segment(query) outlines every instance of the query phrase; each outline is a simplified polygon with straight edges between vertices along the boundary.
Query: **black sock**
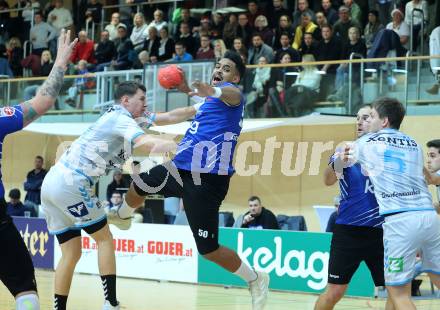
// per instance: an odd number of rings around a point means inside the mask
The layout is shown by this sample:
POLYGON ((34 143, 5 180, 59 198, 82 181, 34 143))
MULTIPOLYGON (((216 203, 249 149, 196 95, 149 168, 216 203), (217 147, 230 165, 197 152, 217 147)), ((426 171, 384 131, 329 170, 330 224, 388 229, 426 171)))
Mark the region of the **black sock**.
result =
POLYGON ((104 291, 104 295, 105 299, 109 301, 112 306, 117 306, 118 304, 116 297, 116 275, 106 275, 101 277, 104 291))
POLYGON ((66 310, 67 299, 69 297, 67 296, 55 294, 54 299, 54 310, 66 310))

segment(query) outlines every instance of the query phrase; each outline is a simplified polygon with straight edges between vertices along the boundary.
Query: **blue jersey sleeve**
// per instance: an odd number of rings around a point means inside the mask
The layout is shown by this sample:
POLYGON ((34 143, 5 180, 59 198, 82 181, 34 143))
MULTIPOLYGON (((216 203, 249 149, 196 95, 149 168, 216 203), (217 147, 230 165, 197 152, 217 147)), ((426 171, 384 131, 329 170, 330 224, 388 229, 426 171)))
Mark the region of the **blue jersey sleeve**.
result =
POLYGON ((0 132, 2 137, 17 131, 21 130, 23 127, 23 114, 22 109, 20 105, 16 105, 14 106, 9 106, 0 108, 0 132))

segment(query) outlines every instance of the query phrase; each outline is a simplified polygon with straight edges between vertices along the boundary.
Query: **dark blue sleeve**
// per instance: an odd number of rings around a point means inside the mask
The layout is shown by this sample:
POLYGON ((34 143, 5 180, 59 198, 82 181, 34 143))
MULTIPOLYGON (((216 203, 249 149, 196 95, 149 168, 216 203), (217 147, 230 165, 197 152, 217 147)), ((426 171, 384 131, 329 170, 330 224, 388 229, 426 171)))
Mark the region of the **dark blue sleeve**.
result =
POLYGON ((0 108, 0 133, 3 137, 11 133, 21 130, 23 127, 23 114, 22 109, 20 105, 16 105, 11 107, 4 107, 0 108))

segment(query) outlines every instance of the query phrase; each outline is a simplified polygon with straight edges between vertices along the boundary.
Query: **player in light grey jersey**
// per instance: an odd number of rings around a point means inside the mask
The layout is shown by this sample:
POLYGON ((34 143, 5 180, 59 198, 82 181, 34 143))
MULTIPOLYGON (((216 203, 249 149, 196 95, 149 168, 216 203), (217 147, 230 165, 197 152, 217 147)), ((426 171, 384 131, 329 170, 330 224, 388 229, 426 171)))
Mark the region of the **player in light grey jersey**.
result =
POLYGON ((436 139, 428 142, 427 145, 428 149, 427 156, 427 163, 426 167, 424 171, 428 184, 436 186, 437 195, 436 200, 434 203, 434 207, 436 208, 436 212, 440 214, 440 139, 436 139))
POLYGON ((363 170, 367 173, 375 188, 375 193, 379 206, 379 212, 385 216, 384 231, 384 240, 385 280, 389 295, 396 309, 416 309, 411 300, 411 281, 413 277, 416 258, 417 253, 422 253, 422 269, 428 273, 433 283, 440 288, 440 219, 434 211, 432 200, 425 181, 423 171, 423 156, 421 148, 414 139, 398 131, 405 114, 405 110, 402 104, 395 99, 387 98, 379 98, 374 103, 369 119, 371 133, 356 141, 356 143, 346 148, 343 162, 352 156, 352 162, 360 162, 363 170))
MULTIPOLYGON (((149 153, 155 153, 173 150, 177 147, 174 141, 160 139, 152 135, 145 134, 141 126, 147 128, 152 124, 163 125, 181 122, 190 118, 196 114, 199 105, 177 109, 166 113, 146 113, 146 90, 144 86, 136 82, 129 81, 120 83, 115 92, 115 104, 78 138, 50 170, 43 183, 41 192, 42 204, 47 221, 49 232, 56 235, 62 251, 62 256, 55 272, 55 309, 60 310, 66 309, 67 299, 75 266, 81 256, 81 229, 85 230, 96 242, 98 246, 98 263, 105 294, 104 309, 119 309, 119 304, 116 298, 116 271, 113 239, 108 226, 105 212, 98 201, 93 192, 93 187, 99 176, 106 174, 109 169, 120 168, 130 156, 134 147, 139 147, 149 153)), ((188 87, 186 81, 179 87, 188 87)))

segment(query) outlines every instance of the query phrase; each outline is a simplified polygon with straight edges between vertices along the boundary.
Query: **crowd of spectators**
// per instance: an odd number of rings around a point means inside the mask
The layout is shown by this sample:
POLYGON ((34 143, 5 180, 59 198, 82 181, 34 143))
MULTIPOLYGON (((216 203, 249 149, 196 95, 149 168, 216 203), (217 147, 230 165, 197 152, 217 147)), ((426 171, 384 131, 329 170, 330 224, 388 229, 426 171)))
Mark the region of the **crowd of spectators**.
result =
MULTIPOLYGON (((0 73, 18 77, 22 74, 24 68, 31 68, 33 75, 47 75, 39 58, 44 51, 49 51, 53 59, 56 48, 56 40, 61 28, 73 29, 80 39, 72 58, 72 73, 78 70, 79 61, 86 61, 87 72, 141 68, 146 64, 171 61, 177 62, 220 58, 228 48, 240 53, 247 64, 280 63, 284 54, 288 53, 291 62, 300 62, 305 55, 311 55, 315 61, 340 60, 348 59, 352 51, 364 57, 384 57, 390 49, 398 51, 396 57, 410 49, 416 50, 419 46, 422 24, 429 26, 428 0, 296 0, 297 7, 284 0, 248 1, 242 12, 225 14, 208 10, 198 16, 185 7, 174 10, 173 3, 143 6, 139 12, 131 8, 112 9, 106 13, 110 20, 103 20, 101 15, 103 0, 78 0, 77 16, 72 16, 72 12, 65 8, 62 0, 51 1, 44 7, 36 0, 18 0, 16 5, 10 8, 26 8, 15 17, 8 13, 0 13, 0 56, 8 59, 9 64, 0 61, 0 73), (26 39, 33 43, 31 54, 23 60, 23 43, 26 39), (30 21, 32 7, 35 11, 33 27, 30 21), (423 10, 423 17, 419 10, 413 13, 414 9, 423 10), (413 46, 409 47, 411 35, 413 46)), ((312 89, 322 99, 339 97, 335 89, 341 90, 341 82, 346 77, 347 66, 326 65, 318 67, 322 75, 318 89, 312 89)), ((266 76, 254 78, 256 71, 252 72, 246 93, 256 92, 256 101, 263 92, 266 96, 269 89, 275 90, 283 82, 270 76, 278 73, 272 70, 268 79, 266 70, 261 70, 266 76)), ((9 8, 6 0, 0 0, 0 10, 9 8)), ((283 101, 285 94, 274 92, 276 100, 283 101)), ((137 0, 121 0, 120 3, 142 3, 137 0)), ((272 114, 287 112, 278 108, 278 113, 272 110, 272 114)), ((254 114, 261 108, 257 102, 254 114)), ((435 26, 437 21, 431 21, 431 26, 435 26)))

